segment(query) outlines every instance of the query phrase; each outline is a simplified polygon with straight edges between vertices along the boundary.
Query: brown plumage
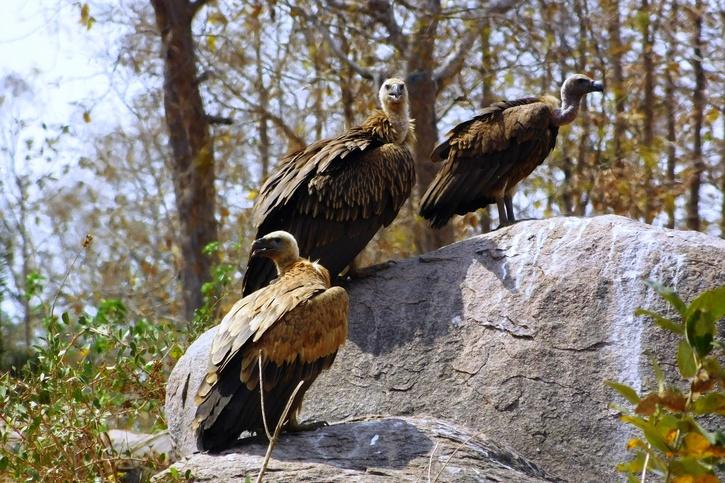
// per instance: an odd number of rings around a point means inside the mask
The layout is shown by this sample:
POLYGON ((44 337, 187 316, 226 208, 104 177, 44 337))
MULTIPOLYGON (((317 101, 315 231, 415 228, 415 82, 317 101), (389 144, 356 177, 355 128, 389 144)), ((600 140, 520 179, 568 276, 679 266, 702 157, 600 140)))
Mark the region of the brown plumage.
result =
MULTIPOLYGON (((379 91, 383 111, 374 111, 361 126, 355 127, 336 138, 319 141, 284 158, 279 168, 263 185, 254 207, 253 220, 257 228, 257 238, 276 230, 288 230, 297 240, 301 255, 325 266, 334 277, 346 268, 380 228, 391 223, 410 194, 415 182, 414 162, 411 150, 414 140, 413 122, 408 119, 408 102, 404 81, 397 79, 387 79, 379 91)), ((244 277, 244 295, 248 294, 267 284, 275 275, 274 266, 267 260, 251 258, 244 277)))
POLYGON ((447 135, 446 140, 436 147, 431 155, 434 162, 445 161, 442 167, 422 198, 420 212, 436 228, 443 227, 454 214, 464 214, 493 203, 497 203, 501 225, 507 225, 515 221, 512 204, 512 196, 516 185, 542 163, 555 146, 559 126, 573 121, 576 116, 580 99, 589 92, 603 90, 601 84, 579 74, 567 78, 561 89, 563 103, 560 108, 558 99, 550 96, 522 98, 517 100, 497 102, 486 108, 477 116, 454 127, 447 135))
POLYGON ((253 256, 268 256, 278 268, 279 276, 273 283, 238 301, 222 320, 212 345, 208 371, 196 395, 197 410, 194 423, 199 449, 218 452, 233 445, 243 431, 264 433, 260 399, 258 357, 261 353, 265 411, 268 427, 273 431, 289 398, 299 382, 305 380, 293 403, 284 428, 291 430, 303 429, 296 420, 305 393, 323 369, 329 368, 347 335, 348 296, 342 287, 331 287, 329 272, 323 267, 300 257, 295 240, 289 233, 278 231, 269 234, 253 243, 253 256))

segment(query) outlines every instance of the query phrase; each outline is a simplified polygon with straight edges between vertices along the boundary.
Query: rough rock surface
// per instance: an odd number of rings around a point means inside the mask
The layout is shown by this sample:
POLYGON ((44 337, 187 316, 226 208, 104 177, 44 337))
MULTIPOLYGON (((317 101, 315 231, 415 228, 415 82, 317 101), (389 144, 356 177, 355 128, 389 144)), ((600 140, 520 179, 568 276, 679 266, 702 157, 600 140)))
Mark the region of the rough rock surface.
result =
MULTIPOLYGON (((537 482, 554 481, 542 471, 511 451, 468 430, 434 419, 404 418, 373 418, 336 424, 311 432, 284 435, 274 449, 265 477, 265 481, 284 482, 314 481, 319 482, 345 481, 367 482, 388 481, 431 481, 440 473, 439 481, 454 482, 537 482)), ((266 441, 250 439, 238 448, 218 455, 199 453, 178 462, 172 466, 183 476, 188 470, 194 481, 243 481, 248 475, 253 481, 260 470, 267 447, 266 441)), ((170 473, 168 469, 154 478, 162 481, 170 473)))
MULTIPOLYGON (((652 387, 648 354, 656 354, 666 369, 674 366, 672 339, 645 319, 632 316, 637 306, 663 310, 664 304, 642 281, 649 278, 674 286, 686 301, 705 289, 725 284, 725 241, 698 233, 656 228, 613 215, 591 218, 559 218, 524 222, 395 264, 349 286, 351 306, 349 339, 331 369, 322 375, 307 394, 303 417, 333 421, 369 414, 432 416, 462 424, 510 447, 550 473, 574 481, 613 481, 615 461, 622 461, 628 432, 607 407, 608 402, 620 400, 601 382, 606 379, 622 380, 637 388, 652 387)), ((174 369, 167 388, 167 418, 172 439, 182 455, 195 450, 189 431, 194 410, 192 398, 204 372, 213 329, 196 341, 174 369)))

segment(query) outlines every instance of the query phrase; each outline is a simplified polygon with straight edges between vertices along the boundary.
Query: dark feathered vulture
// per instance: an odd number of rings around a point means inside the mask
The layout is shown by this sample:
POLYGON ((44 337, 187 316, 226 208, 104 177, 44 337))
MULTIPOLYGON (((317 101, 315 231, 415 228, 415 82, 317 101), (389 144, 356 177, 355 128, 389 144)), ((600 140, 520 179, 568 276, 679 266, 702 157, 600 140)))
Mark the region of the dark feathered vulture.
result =
POLYGON ((576 118, 580 101, 588 92, 603 91, 602 85, 581 74, 570 76, 563 84, 561 90, 562 105, 556 98, 550 96, 525 98, 511 101, 498 102, 484 109, 479 115, 454 127, 447 135, 446 140, 436 147, 431 155, 434 162, 445 161, 421 200, 420 214, 436 228, 443 227, 454 214, 465 214, 492 203, 497 203, 501 226, 515 222, 512 204, 512 197, 515 186, 542 163, 555 146, 559 126, 570 123, 576 118))
MULTIPOLYGON (((257 229, 257 238, 276 230, 286 230, 297 239, 301 256, 318 261, 335 277, 349 265, 380 228, 391 223, 410 194, 415 181, 414 161, 411 149, 414 142, 414 126, 408 115, 408 96, 404 81, 392 77, 384 82, 378 94, 383 111, 374 111, 362 125, 353 128, 336 138, 319 141, 299 151, 287 155, 276 172, 264 183, 255 202, 252 216, 257 229)), ((275 275, 274 267, 267 259, 251 258, 244 277, 244 295, 248 294, 267 284, 275 275)))
POLYGON ((329 272, 319 264, 300 258, 295 240, 289 233, 277 231, 255 241, 252 248, 252 255, 270 258, 275 265, 279 276, 274 282, 237 302, 221 322, 211 348, 209 369, 196 395, 197 410, 194 423, 199 449, 218 452, 233 445, 243 431, 265 434, 261 410, 258 357, 261 353, 265 415, 270 432, 274 430, 292 393, 300 381, 305 381, 294 400, 284 429, 291 430, 307 429, 297 423, 297 415, 305 393, 323 369, 329 368, 347 335, 348 296, 342 287, 331 287, 329 272))

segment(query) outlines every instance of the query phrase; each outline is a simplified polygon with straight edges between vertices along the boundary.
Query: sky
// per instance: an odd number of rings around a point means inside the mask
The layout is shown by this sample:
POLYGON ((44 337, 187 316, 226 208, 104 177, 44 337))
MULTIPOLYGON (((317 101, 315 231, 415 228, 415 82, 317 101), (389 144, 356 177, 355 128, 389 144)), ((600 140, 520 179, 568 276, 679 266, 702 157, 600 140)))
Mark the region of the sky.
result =
MULTIPOLYGON (((31 179, 50 173, 57 174, 61 166, 74 163, 79 157, 90 152, 92 148, 81 141, 89 135, 100 135, 106 127, 116 123, 118 116, 123 116, 123 110, 118 108, 121 103, 117 96, 109 95, 112 78, 100 52, 107 47, 107 34, 97 23, 90 31, 80 23, 80 4, 64 0, 3 0, 4 15, 0 17, 0 87, 4 78, 10 76, 23 79, 30 87, 30 91, 16 96, 8 89, 2 89, 0 96, 6 96, 0 107, 0 122, 5 130, 16 119, 28 120, 28 126, 22 130, 14 168, 18 173, 30 175, 31 179), (69 125, 76 135, 64 137, 52 163, 34 156, 26 162, 24 139, 36 138, 36 146, 45 135, 41 128, 41 122, 51 126, 69 125), (91 105, 91 100, 100 98, 100 102, 93 105, 91 123, 84 123, 83 114, 91 105)), ((45 239, 42 225, 31 225, 34 240, 45 239)), ((60 181, 67 184, 73 183, 80 175, 71 174, 60 181)), ((3 300, 3 308, 6 312, 14 313, 9 300, 3 300)), ((0 175, 7 177, 7 165, 0 167, 0 175)), ((12 196, 10 183, 5 183, 6 195, 12 196)))

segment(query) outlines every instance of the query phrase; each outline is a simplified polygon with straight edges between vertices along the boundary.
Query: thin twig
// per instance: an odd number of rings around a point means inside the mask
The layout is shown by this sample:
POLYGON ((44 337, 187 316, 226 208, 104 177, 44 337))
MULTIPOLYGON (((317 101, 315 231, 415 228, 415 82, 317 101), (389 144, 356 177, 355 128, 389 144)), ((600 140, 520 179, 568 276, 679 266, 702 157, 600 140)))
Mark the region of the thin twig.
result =
POLYGON ((293 391, 277 424, 274 434, 270 440, 260 472, 256 480, 256 483, 261 483, 263 476, 266 471, 271 455, 273 449, 277 441, 280 432, 290 410, 293 402, 298 392, 304 383, 304 380, 301 380, 293 391))
POLYGON ((447 465, 456 453, 472 439, 472 437, 469 437, 466 441, 462 442, 451 454, 443 464, 441 468, 436 475, 436 476, 432 483, 433 483, 437 482, 440 476, 447 465))
POLYGON ((70 265, 67 270, 55 294, 52 304, 51 303, 50 315, 51 319, 53 316, 54 308, 61 291, 65 284, 69 276, 81 254, 83 250, 87 249, 90 245, 94 237, 90 234, 86 234, 81 247, 82 249, 77 252, 75 257, 70 265))
POLYGON ((433 460, 434 455, 438 447, 440 442, 438 441, 437 441, 430 456, 429 461, 427 475, 427 479, 428 483, 431 483, 431 475, 433 460))
POLYGON ((646 475, 650 456, 650 452, 648 451, 647 451, 642 470, 641 478, 640 483, 645 483, 646 481, 646 475))
POLYGON ((266 419, 264 400, 264 396, 262 370, 262 358, 261 351, 259 351, 258 356, 259 379, 260 397, 262 418, 265 432, 269 442, 272 440, 272 436, 269 431, 266 419))

